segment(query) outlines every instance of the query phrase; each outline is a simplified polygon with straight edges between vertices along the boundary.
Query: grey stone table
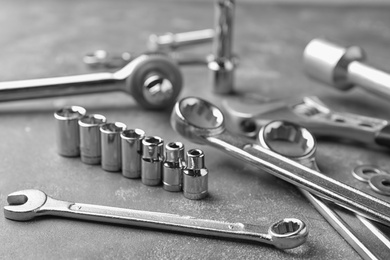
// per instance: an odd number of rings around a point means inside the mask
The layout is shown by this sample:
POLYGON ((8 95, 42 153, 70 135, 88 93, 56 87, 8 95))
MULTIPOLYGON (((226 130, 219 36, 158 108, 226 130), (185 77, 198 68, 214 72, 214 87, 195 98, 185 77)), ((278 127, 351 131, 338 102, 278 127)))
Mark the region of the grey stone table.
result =
MULTIPOLYGON (((208 199, 198 201, 187 200, 179 193, 166 192, 160 187, 142 186, 141 181, 123 178, 119 173, 106 172, 97 166, 84 165, 78 158, 68 159, 56 154, 53 111, 66 105, 82 105, 90 112, 105 114, 110 121, 121 121, 129 126, 144 129, 148 135, 159 135, 166 141, 183 141, 188 149, 198 147, 177 135, 171 128, 169 122, 170 111, 151 112, 141 109, 132 98, 120 93, 112 93, 0 103, 0 208, 6 204, 6 196, 13 191, 32 188, 40 189, 57 198, 79 202, 164 212, 221 220, 263 224, 267 225, 282 217, 297 217, 305 221, 311 230, 307 244, 295 249, 284 251, 266 246, 144 229, 55 218, 45 218, 23 223, 6 220, 0 212, 0 259, 267 259, 358 259, 358 255, 305 199, 293 186, 209 147, 200 147, 206 153, 206 164, 210 171, 208 199)), ((213 27, 213 4, 206 1, 40 1, 2 1, 0 10, 0 80, 4 81, 78 74, 91 72, 80 60, 84 53, 98 49, 141 52, 146 50, 146 39, 150 33, 179 32, 213 27)), ((335 110, 385 118, 389 118, 387 102, 357 89, 347 93, 341 93, 309 80, 302 74, 301 58, 304 47, 314 37, 325 36, 343 44, 357 44, 366 49, 372 64, 389 70, 390 12, 389 7, 305 5, 239 3, 236 8, 235 51, 240 57, 240 65, 236 75, 236 90, 242 93, 252 92, 274 98, 315 95, 335 110)), ((318 140, 318 162, 324 173, 372 194, 365 184, 358 182, 351 177, 350 170, 359 164, 376 164, 389 171, 388 150, 329 140, 318 140)), ((187 67, 182 70, 186 82, 181 96, 200 96, 220 106, 223 97, 212 93, 207 69, 203 67, 187 67)), ((204 55, 212 50, 210 45, 187 50, 193 54, 204 55)))

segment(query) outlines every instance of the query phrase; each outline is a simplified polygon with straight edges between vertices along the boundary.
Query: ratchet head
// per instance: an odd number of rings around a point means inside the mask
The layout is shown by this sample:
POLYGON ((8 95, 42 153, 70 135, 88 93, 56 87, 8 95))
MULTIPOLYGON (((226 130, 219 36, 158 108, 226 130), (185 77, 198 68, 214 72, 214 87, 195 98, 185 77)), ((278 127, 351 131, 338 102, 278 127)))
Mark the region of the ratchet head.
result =
POLYGON ((186 138, 196 143, 202 144, 204 141, 202 137, 212 136, 225 131, 223 114, 217 107, 202 99, 195 97, 186 97, 176 103, 171 115, 171 124, 174 130, 186 138))
POLYGON ((154 110, 172 107, 181 91, 183 82, 182 74, 181 74, 179 66, 168 56, 160 53, 147 53, 136 58, 114 74, 116 79, 126 79, 126 87, 124 91, 132 95, 141 106, 147 109, 152 109, 154 110))
POLYGON ((47 199, 47 195, 43 192, 39 190, 23 190, 21 191, 14 192, 8 195, 7 200, 9 206, 4 206, 4 214, 6 218, 19 221, 26 221, 34 218, 37 214, 37 210, 41 208, 45 203, 47 199))
POLYGON ((306 242, 309 233, 306 224, 302 221, 298 219, 294 218, 286 218, 282 220, 275 223, 270 227, 268 232, 271 237, 272 243, 275 247, 282 249, 289 249, 294 248, 301 245, 306 242))

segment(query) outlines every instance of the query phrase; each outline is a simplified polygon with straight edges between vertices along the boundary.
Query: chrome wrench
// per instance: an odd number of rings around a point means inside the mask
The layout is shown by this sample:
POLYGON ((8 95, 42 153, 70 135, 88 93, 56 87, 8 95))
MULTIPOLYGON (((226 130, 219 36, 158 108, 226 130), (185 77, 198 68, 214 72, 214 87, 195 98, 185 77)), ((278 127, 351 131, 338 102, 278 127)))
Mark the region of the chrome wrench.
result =
POLYGON ((287 218, 273 224, 269 227, 265 227, 257 225, 238 223, 232 223, 212 220, 198 219, 194 217, 163 213, 111 207, 69 202, 53 199, 40 190, 23 190, 9 194, 7 198, 9 205, 4 207, 4 214, 6 218, 19 221, 27 221, 39 216, 48 215, 86 220, 151 228, 163 230, 226 238, 269 244, 281 249, 287 249, 294 248, 301 245, 307 240, 308 232, 305 223, 298 219, 292 218, 287 218))
MULTIPOLYGON (((386 234, 389 228, 387 228, 362 217, 317 197, 304 190, 299 188, 303 194, 317 210, 333 227, 359 254, 364 259, 374 260, 387 258, 390 252, 390 239, 386 234)), ((294 123, 283 121, 272 121, 261 128, 258 134, 258 140, 261 146, 282 155, 310 168, 319 172, 315 157, 316 147, 316 142, 313 136, 304 128, 294 123)))
POLYGON ((217 107, 206 101, 195 97, 187 97, 176 103, 171 116, 171 124, 174 129, 184 137, 196 143, 210 145, 255 166, 311 193, 337 204, 358 214, 390 226, 390 204, 386 202, 333 179, 270 150, 253 143, 244 138, 232 134, 227 131, 224 126, 224 118, 222 113, 217 107))
POLYGON ((133 96, 138 103, 145 108, 150 109, 160 109, 170 107, 175 103, 177 97, 180 93, 183 79, 179 68, 175 62, 171 60, 168 56, 160 54, 143 54, 134 59, 121 69, 113 73, 107 72, 71 76, 3 82, 0 82, 0 101, 7 101, 31 99, 37 98, 83 94, 111 92, 112 91, 121 91, 133 96))
POLYGON ((223 107, 227 120, 227 124, 232 131, 250 137, 255 137, 262 126, 271 121, 276 120, 285 120, 296 123, 308 129, 311 133, 317 137, 332 137, 355 141, 367 144, 374 144, 390 148, 390 124, 388 120, 370 117, 349 113, 344 113, 333 111, 323 103, 318 97, 312 96, 287 100, 271 100, 254 96, 244 96, 234 100, 224 100, 223 107))

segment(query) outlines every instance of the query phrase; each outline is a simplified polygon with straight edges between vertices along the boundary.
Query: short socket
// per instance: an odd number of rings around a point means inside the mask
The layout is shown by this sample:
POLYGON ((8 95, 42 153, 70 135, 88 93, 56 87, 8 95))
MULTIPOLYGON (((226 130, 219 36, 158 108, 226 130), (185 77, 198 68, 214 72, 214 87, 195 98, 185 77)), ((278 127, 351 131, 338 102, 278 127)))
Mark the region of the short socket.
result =
POLYGON ((192 149, 187 152, 187 167, 183 171, 183 193, 185 197, 189 199, 196 200, 202 199, 206 197, 208 193, 208 169, 205 168, 204 155, 203 151, 199 149, 192 149))
POLYGON ((84 163, 93 165, 101 163, 101 147, 100 126, 106 122, 106 118, 102 115, 98 114, 93 114, 91 115, 87 115, 79 119, 78 124, 79 124, 80 140, 80 147, 81 161, 84 163))
POLYGON ((121 132, 122 145, 121 143, 122 149, 122 175, 127 178, 141 178, 141 167, 142 145, 142 141, 145 136, 145 132, 140 129, 128 129, 121 132))
POLYGON ((82 107, 78 106, 70 106, 57 110, 54 114, 56 121, 56 134, 57 150, 60 155, 68 157, 76 157, 80 155, 80 140, 79 131, 78 120, 86 114, 86 110, 82 107))
POLYGON ((115 172, 121 170, 122 163, 121 148, 121 142, 120 133, 126 129, 126 125, 119 122, 113 123, 107 123, 100 126, 101 138, 101 152, 102 156, 101 161, 101 165, 104 170, 109 171, 115 172))
POLYGON ((163 188, 168 191, 182 191, 183 160, 184 162, 184 145, 180 142, 171 142, 165 145, 165 161, 163 165, 163 188))
POLYGON ((164 144, 163 139, 157 136, 147 136, 142 141, 142 157, 141 170, 142 168, 141 175, 142 183, 151 186, 155 186, 161 184, 162 174, 163 152, 164 144))

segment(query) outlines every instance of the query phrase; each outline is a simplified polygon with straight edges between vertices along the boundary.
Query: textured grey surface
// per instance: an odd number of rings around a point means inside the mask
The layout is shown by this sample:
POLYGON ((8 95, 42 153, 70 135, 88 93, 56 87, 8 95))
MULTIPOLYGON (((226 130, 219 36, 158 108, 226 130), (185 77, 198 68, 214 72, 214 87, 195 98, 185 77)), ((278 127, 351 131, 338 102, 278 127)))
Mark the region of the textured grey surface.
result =
MULTIPOLYGON (((209 147, 201 147, 206 154, 206 164, 210 171, 209 198, 201 201, 189 201, 179 193, 169 193, 158 187, 143 186, 139 180, 124 179, 120 174, 103 171, 100 167, 85 165, 78 159, 63 158, 56 154, 53 112, 64 105, 83 105, 90 113, 102 113, 111 121, 121 121, 129 126, 144 129, 148 135, 159 135, 167 141, 183 141, 188 148, 198 147, 177 135, 169 126, 169 111, 161 112, 143 111, 131 98, 120 93, 24 101, 0 104, 0 174, 0 207, 6 205, 6 195, 16 190, 32 188, 40 189, 57 198, 79 202, 189 215, 197 217, 268 225, 282 217, 297 217, 305 221, 310 229, 310 237, 305 245, 293 250, 282 251, 266 246, 141 229, 55 218, 46 218, 23 223, 6 220, 0 212, 0 255, 2 259, 110 259, 115 258, 142 259, 355 259, 359 256, 325 221, 294 187, 209 147)), ((213 7, 209 2, 151 1, 41 1, 33 4, 29 1, 3 1, 0 10, 0 81, 78 74, 90 72, 81 62, 82 55, 90 50, 103 49, 111 51, 144 51, 147 37, 150 33, 176 32, 209 28, 213 23, 213 7)), ((254 92, 271 97, 316 95, 335 110, 388 118, 389 104, 358 89, 345 94, 308 80, 302 73, 301 62, 302 51, 308 41, 317 36, 324 36, 344 44, 356 44, 365 48, 373 64, 390 71, 388 46, 390 39, 389 8, 372 7, 325 7, 242 3, 236 9, 235 50, 242 59, 237 74, 237 90, 244 92, 254 92)), ((367 147, 328 140, 319 140, 318 157, 319 167, 327 174, 370 193, 368 186, 351 178, 350 170, 359 164, 374 163, 389 171, 388 151, 375 147, 367 147)), ((223 97, 212 95, 206 68, 183 68, 185 84, 181 97, 191 95, 203 97, 219 105, 223 97)), ((187 50, 202 55, 210 51, 210 46, 187 50)))

